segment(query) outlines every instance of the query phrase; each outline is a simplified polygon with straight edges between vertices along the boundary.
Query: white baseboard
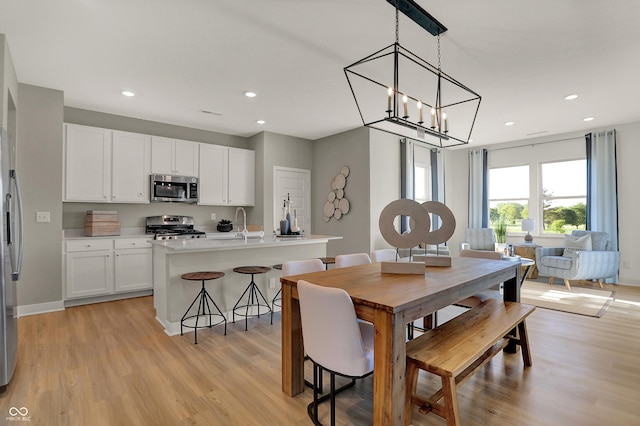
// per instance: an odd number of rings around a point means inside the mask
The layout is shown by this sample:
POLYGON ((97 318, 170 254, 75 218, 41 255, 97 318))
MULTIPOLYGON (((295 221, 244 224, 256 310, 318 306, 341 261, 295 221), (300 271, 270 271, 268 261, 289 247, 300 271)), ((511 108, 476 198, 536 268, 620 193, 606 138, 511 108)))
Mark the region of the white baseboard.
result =
POLYGON ((58 311, 63 311, 65 308, 64 303, 61 299, 60 301, 49 302, 37 304, 26 305, 18 306, 18 317, 20 317, 39 314, 58 311))

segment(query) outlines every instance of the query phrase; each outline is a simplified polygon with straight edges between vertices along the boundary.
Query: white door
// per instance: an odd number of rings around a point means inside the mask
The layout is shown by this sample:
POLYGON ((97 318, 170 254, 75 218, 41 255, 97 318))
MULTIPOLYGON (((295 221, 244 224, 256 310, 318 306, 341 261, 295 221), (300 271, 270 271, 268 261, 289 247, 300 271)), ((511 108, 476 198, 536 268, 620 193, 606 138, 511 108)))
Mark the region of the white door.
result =
POLYGON ((279 229, 279 223, 283 215, 282 210, 283 202, 289 196, 291 201, 292 217, 296 213, 298 225, 306 234, 311 234, 311 193, 310 189, 311 181, 311 177, 310 170, 289 168, 276 166, 274 169, 274 229, 279 229))

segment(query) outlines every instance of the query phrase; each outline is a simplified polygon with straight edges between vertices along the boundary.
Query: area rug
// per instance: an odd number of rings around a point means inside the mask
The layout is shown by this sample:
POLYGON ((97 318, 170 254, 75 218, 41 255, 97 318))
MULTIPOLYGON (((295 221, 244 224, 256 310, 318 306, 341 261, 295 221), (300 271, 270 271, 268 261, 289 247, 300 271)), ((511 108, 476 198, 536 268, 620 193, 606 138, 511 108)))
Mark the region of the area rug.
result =
POLYGON ((526 280, 521 289, 521 302, 543 308, 588 316, 597 317, 601 317, 606 311, 609 305, 615 296, 615 292, 607 290, 583 288, 573 286, 571 291, 562 286, 526 280))

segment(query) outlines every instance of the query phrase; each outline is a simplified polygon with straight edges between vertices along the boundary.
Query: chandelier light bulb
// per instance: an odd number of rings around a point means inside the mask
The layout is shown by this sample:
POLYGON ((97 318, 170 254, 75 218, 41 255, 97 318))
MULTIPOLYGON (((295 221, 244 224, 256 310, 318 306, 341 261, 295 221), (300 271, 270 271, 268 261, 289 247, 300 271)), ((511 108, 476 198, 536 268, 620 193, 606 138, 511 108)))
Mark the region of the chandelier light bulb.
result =
POLYGON ((405 119, 409 117, 407 107, 408 109, 408 99, 407 95, 403 95, 402 101, 403 103, 403 107, 404 117, 405 119))
POLYGON ((419 118, 418 123, 421 124, 423 123, 423 113, 422 115, 423 108, 422 108, 423 106, 421 101, 419 101, 417 102, 417 106, 419 113, 419 118))
POLYGON ((387 91, 388 96, 388 100, 387 113, 391 113, 392 109, 391 107, 392 103, 393 88, 389 87, 387 91))

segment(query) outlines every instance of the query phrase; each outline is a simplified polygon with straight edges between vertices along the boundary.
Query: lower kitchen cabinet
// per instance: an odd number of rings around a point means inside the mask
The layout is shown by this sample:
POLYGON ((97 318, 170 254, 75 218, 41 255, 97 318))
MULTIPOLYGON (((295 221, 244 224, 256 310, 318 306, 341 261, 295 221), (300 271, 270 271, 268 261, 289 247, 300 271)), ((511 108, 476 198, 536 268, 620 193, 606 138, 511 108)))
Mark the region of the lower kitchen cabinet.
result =
POLYGON ((146 241, 138 242, 131 240, 115 240, 115 292, 119 292, 150 289, 153 287, 152 274, 152 250, 150 246, 146 241), (140 246, 148 246, 146 249, 140 246))
POLYGON ((152 275, 152 249, 146 238, 102 238, 96 239, 71 240, 63 242, 63 253, 64 259, 63 281, 66 286, 65 299, 74 299, 110 295, 153 288, 152 275))

